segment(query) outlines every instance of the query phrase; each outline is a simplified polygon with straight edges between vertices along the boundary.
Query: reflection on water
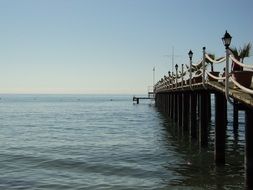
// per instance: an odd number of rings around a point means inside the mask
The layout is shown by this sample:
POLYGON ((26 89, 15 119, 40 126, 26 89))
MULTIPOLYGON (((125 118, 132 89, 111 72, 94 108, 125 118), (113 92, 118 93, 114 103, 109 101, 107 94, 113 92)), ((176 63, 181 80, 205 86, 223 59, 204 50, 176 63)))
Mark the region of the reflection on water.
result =
POLYGON ((218 189, 222 190, 229 189, 244 189, 244 113, 240 113, 239 122, 239 129, 233 129, 232 116, 232 109, 229 105, 228 110, 228 119, 226 143, 226 162, 225 166, 216 166, 214 162, 214 132, 214 107, 212 107, 212 117, 208 127, 209 135, 209 142, 207 148, 201 148, 197 141, 192 141, 187 131, 182 131, 181 127, 180 127, 163 113, 160 113, 161 117, 163 120, 163 127, 166 132, 164 135, 164 142, 167 142, 168 146, 174 145, 175 151, 180 155, 181 159, 179 163, 172 165, 164 166, 169 170, 175 171, 182 178, 178 178, 169 182, 169 186, 181 187, 183 189, 218 189))

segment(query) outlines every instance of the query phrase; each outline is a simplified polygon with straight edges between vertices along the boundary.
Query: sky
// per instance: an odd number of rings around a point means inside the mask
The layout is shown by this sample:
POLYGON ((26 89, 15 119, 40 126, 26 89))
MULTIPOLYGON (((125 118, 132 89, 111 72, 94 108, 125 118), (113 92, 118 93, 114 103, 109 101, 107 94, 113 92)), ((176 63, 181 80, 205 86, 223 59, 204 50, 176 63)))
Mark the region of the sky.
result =
MULTIPOLYGON (((0 0, 0 93, 15 93, 86 94, 146 94, 149 86, 153 86, 153 70, 155 66, 155 82, 164 76, 172 67, 171 53, 174 46, 174 64, 189 64, 188 51, 193 50, 193 62, 197 62, 202 57, 202 47, 205 46, 208 52, 213 53, 218 57, 223 56, 225 51, 221 40, 226 30, 233 36, 231 46, 239 47, 249 42, 253 43, 253 27, 252 23, 253 13, 253 0, 119 0, 0 0)), ((252 56, 246 62, 253 63, 252 56)), ((217 66, 216 70, 221 70, 222 66, 217 66)))

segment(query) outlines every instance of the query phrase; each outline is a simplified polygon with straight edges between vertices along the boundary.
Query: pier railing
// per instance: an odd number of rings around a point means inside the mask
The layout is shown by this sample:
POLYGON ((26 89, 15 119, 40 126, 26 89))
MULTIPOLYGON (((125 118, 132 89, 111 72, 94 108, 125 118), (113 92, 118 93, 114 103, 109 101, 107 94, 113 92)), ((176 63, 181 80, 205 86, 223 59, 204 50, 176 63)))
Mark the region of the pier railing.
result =
POLYGON ((217 81, 224 85, 227 90, 232 86, 236 86, 236 88, 240 89, 246 93, 253 95, 253 91, 250 87, 253 74, 253 64, 245 64, 237 60, 230 50, 228 53, 228 56, 223 56, 217 59, 213 59, 206 51, 203 47, 203 58, 195 64, 182 64, 182 69, 179 73, 177 68, 175 73, 171 73, 169 70, 168 75, 166 75, 157 82, 154 87, 154 92, 158 92, 172 90, 176 90, 188 85, 191 89, 194 84, 202 84, 204 89, 206 83, 210 81, 217 81), (224 66, 224 72, 207 70, 208 66, 214 65, 212 64, 223 64, 224 66), (243 68, 243 71, 235 71, 231 69, 228 64, 228 66, 224 65, 224 62, 228 62, 228 63, 232 62, 238 65, 243 68), (225 82, 226 78, 228 81, 227 83, 225 82), (226 75, 226 70, 228 71, 226 75))

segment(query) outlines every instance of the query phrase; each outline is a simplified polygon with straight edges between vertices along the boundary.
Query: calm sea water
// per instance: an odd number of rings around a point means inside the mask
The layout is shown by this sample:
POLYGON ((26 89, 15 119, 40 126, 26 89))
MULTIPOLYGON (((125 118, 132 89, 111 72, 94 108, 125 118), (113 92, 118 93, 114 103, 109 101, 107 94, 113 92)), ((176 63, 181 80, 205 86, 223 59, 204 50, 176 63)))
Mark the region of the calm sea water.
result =
MULTIPOLYGON (((230 116, 228 125, 227 140, 227 164, 223 167, 215 167, 213 160, 213 139, 214 131, 212 122, 210 126, 210 141, 208 149, 200 149, 197 143, 189 143, 189 138, 181 134, 176 125, 156 109, 152 101, 141 101, 139 105, 133 104, 130 96, 80 95, 1 95, 0 104, 0 189, 92 189, 175 189, 244 189, 244 169, 243 165, 244 155, 244 124, 243 114, 240 114, 240 124, 238 133, 234 135, 230 116)), ((233 114, 229 109, 229 115, 233 114)))

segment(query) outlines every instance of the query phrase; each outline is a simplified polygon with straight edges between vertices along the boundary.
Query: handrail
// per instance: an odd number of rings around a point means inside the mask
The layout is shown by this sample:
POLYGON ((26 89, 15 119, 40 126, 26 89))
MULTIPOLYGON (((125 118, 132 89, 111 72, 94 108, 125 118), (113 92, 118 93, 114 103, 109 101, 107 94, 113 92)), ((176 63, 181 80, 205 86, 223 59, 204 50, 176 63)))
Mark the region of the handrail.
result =
POLYGON ((204 70, 200 69, 201 73, 197 75, 193 76, 195 77, 199 77, 203 75, 203 71, 204 70))
POLYGON ((202 64, 202 59, 196 64, 192 64, 193 67, 197 67, 202 64))
POLYGON ((205 53, 205 57, 211 62, 216 64, 224 62, 226 59, 226 57, 222 57, 215 60, 210 57, 207 53, 205 53))
POLYGON ((253 65, 250 65, 242 63, 235 58, 235 57, 231 55, 228 57, 230 57, 232 61, 233 61, 237 64, 241 66, 246 68, 253 69, 253 65))
POLYGON ((253 90, 247 88, 243 86, 239 83, 232 77, 230 78, 233 83, 242 90, 246 92, 246 93, 253 94, 253 90))
POLYGON ((206 71, 207 75, 214 79, 219 80, 225 80, 226 77, 218 77, 214 75, 213 76, 210 72, 206 71))

